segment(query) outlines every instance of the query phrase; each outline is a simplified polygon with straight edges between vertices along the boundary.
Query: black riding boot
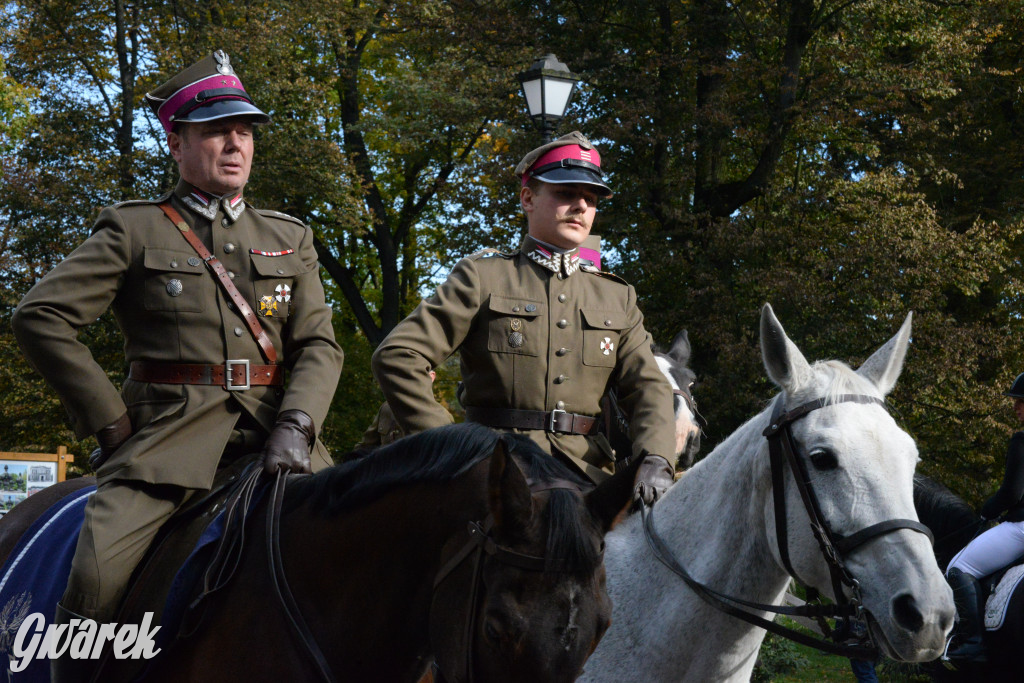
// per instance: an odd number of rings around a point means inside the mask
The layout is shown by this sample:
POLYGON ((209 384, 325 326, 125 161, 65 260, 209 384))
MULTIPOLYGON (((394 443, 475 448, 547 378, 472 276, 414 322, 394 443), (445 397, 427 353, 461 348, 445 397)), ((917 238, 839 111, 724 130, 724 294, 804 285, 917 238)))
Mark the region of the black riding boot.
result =
POLYGON ((947 657, 952 660, 966 660, 982 662, 987 660, 985 646, 983 640, 983 627, 984 598, 980 585, 975 577, 965 573, 956 567, 947 572, 946 580, 953 590, 954 602, 958 618, 958 624, 955 629, 953 645, 947 652, 947 657))
MULTIPOLYGON (((70 646, 59 659, 50 660, 51 683, 89 683, 94 675, 99 660, 85 659, 75 659, 70 656, 70 646)), ((72 619, 84 620, 87 618, 67 610, 58 603, 54 619, 54 624, 70 624, 72 619)))

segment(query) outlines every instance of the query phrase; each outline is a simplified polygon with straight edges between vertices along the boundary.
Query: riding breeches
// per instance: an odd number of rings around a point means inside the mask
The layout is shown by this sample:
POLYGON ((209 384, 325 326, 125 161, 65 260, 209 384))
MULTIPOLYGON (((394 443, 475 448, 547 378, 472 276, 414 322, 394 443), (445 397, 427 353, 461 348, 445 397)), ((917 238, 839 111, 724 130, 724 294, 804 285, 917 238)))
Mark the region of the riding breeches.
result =
POLYGON ((102 484, 86 503, 85 515, 67 585, 61 604, 67 610, 102 623, 113 621, 132 573, 147 550, 161 526, 192 494, 193 490, 171 485, 161 485, 135 481, 114 481, 102 484))
POLYGON ((950 569, 958 568, 963 572, 977 578, 989 575, 1010 564, 1019 557, 1024 556, 1024 522, 1003 522, 975 538, 952 559, 947 568, 947 574, 950 569))

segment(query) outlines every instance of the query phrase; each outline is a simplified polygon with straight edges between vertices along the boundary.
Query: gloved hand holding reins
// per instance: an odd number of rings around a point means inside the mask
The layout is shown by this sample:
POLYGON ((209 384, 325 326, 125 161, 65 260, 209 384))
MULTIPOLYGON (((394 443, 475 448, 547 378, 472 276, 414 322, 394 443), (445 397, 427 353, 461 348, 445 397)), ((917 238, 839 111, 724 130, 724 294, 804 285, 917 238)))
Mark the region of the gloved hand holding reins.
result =
POLYGON ((644 456, 635 476, 635 489, 634 498, 642 500, 648 505, 653 504, 675 481, 673 468, 667 459, 661 456, 648 453, 644 456))
POLYGON ((263 453, 263 468, 269 474, 274 475, 280 470, 284 472, 311 473, 310 452, 315 440, 315 429, 312 418, 303 411, 291 408, 280 413, 276 423, 265 443, 263 453))

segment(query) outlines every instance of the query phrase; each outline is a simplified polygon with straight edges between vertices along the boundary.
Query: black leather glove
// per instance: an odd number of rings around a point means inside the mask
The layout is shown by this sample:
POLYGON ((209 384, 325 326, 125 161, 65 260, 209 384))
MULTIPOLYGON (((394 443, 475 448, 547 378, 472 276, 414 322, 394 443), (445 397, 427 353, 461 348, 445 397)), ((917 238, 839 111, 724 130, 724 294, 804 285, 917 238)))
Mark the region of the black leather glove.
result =
POLYGON ((90 454, 89 459, 90 464, 95 471, 132 435, 132 425, 126 412, 117 420, 99 430, 95 435, 99 446, 90 454))
POLYGON ((667 459, 659 455, 647 454, 638 468, 635 479, 634 498, 643 500, 647 505, 653 504, 674 482, 674 471, 667 459))
POLYGON ((310 453, 315 439, 315 428, 311 417, 301 410, 291 409, 280 413, 276 423, 265 443, 263 453, 263 467, 266 472, 273 475, 279 470, 286 472, 311 473, 310 453))

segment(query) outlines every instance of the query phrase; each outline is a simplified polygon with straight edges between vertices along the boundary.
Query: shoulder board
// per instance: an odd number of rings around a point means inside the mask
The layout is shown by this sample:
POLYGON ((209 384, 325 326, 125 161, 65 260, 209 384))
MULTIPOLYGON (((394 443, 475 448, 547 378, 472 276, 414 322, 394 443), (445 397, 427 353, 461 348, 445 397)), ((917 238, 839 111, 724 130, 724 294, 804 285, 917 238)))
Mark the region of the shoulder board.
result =
POLYGON ((112 208, 119 209, 129 206, 150 205, 156 205, 165 202, 172 194, 170 191, 159 197, 154 199, 139 199, 123 201, 113 205, 112 208))
POLYGON ((475 260, 498 257, 508 259, 513 258, 516 254, 513 252, 503 252, 494 248, 486 248, 469 255, 467 258, 475 260))
POLYGON ((580 265, 580 271, 599 276, 628 286, 628 282, 621 277, 610 272, 602 271, 592 266, 586 265, 580 265))
POLYGON ((306 227, 302 221, 292 216, 274 210, 258 209, 249 204, 248 208, 254 211, 259 215, 270 218, 275 218, 288 221, 296 224, 304 228, 306 227))

